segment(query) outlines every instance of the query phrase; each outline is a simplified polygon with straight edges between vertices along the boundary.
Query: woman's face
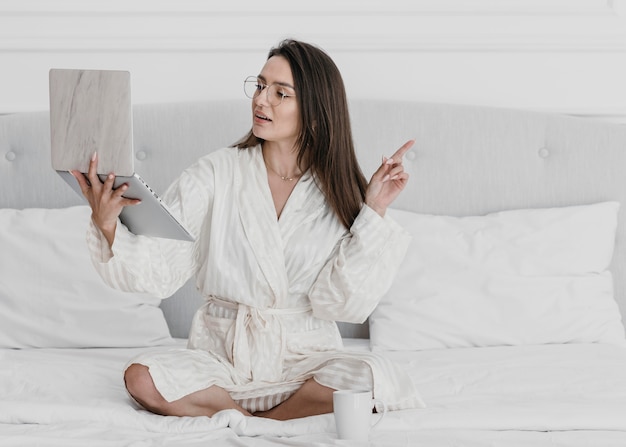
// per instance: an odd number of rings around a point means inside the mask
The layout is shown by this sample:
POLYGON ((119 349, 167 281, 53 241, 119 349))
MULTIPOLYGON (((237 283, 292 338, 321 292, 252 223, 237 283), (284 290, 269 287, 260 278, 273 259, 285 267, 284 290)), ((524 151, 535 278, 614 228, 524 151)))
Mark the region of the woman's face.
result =
POLYGON ((255 136, 271 143, 276 143, 294 148, 300 129, 300 115, 296 98, 292 73, 288 62, 283 56, 274 56, 268 59, 258 77, 259 83, 268 86, 252 100, 253 122, 252 132, 255 136), (287 94, 278 105, 272 105, 268 99, 268 89, 271 102, 275 103, 279 93, 287 94), (268 88, 275 85, 272 89, 268 88))

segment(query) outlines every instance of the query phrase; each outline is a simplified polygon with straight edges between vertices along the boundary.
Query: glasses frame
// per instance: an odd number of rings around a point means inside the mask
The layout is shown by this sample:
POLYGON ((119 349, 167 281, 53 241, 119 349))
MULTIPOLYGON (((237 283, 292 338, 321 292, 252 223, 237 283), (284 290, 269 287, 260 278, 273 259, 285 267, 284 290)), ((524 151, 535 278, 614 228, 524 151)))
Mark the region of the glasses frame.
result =
POLYGON ((296 97, 296 94, 290 95, 286 95, 282 94, 279 102, 275 104, 273 103, 274 101, 270 99, 269 92, 272 87, 276 86, 285 87, 292 89, 294 88, 290 86, 280 83, 274 83, 269 85, 264 83, 256 76, 248 76, 244 81, 244 93, 248 98, 252 99, 256 99, 261 93, 261 92, 265 91, 267 101, 271 106, 276 107, 282 104, 285 98, 289 98, 296 97), (251 96, 247 93, 246 86, 249 83, 253 83, 257 86, 253 95, 251 96), (259 86, 263 87, 260 89, 257 87, 259 86))

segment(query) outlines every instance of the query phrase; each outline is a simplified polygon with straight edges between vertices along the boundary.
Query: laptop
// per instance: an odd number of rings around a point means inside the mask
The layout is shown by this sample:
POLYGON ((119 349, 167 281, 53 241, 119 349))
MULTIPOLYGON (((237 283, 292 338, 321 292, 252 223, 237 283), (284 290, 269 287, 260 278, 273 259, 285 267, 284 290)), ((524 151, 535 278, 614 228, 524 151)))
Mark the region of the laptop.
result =
POLYGON ((127 183, 129 187, 124 197, 141 199, 141 204, 124 207, 120 217, 121 222, 134 234, 190 241, 195 238, 172 213, 161 199, 153 190, 134 170, 133 130, 130 91, 130 75, 129 71, 100 70, 50 69, 49 76, 51 143, 52 166, 59 174, 80 196, 84 198, 77 181, 69 171, 73 169, 87 174, 93 152, 98 151, 98 173, 102 181, 111 172, 116 175, 114 187, 127 183))

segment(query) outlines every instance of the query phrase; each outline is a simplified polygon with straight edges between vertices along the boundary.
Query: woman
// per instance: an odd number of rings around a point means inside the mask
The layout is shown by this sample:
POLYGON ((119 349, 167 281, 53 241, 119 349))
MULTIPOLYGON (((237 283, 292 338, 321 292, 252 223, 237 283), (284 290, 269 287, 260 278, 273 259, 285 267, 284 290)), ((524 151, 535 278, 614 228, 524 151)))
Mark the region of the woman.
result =
POLYGON ((140 355, 125 370, 126 387, 133 398, 151 412, 167 415, 210 416, 223 409, 236 409, 245 414, 285 419, 332 412, 332 392, 337 389, 370 389, 392 409, 418 406, 419 400, 409 379, 396 366, 373 354, 344 352, 335 321, 364 322, 377 304, 403 258, 407 243, 406 232, 385 216, 385 210, 405 186, 409 175, 402 168, 402 156, 414 142, 409 141, 389 159, 385 158, 368 185, 357 163, 352 142, 345 90, 337 67, 323 51, 302 42, 287 40, 271 51, 259 75, 244 82, 252 103, 252 130, 237 145, 209 154, 187 169, 165 194, 164 199, 198 237, 194 243, 135 236, 117 222, 122 208, 139 202, 124 198, 125 185, 113 190, 113 173, 102 184, 96 175, 97 155, 92 160, 87 177, 74 173, 93 210, 88 240, 93 260, 101 276, 113 287, 168 297, 195 274, 197 287, 207 300, 194 317, 187 348, 140 355))

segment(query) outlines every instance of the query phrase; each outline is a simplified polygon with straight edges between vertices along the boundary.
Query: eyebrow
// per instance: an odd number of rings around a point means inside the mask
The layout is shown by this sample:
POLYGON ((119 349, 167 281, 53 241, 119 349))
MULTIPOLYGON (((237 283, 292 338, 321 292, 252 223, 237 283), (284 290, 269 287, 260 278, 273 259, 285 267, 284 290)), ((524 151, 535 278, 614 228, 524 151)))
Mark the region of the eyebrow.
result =
MULTIPOLYGON (((288 87, 295 90, 295 87, 288 83, 284 82, 275 82, 274 84, 280 85, 283 86, 288 87)), ((263 76, 259 74, 258 76, 257 74, 257 78, 267 84, 267 79, 263 76)))

